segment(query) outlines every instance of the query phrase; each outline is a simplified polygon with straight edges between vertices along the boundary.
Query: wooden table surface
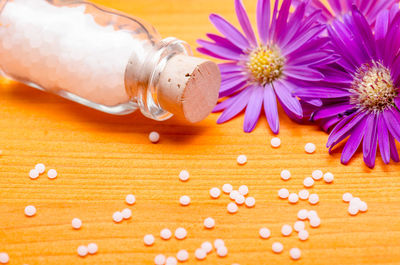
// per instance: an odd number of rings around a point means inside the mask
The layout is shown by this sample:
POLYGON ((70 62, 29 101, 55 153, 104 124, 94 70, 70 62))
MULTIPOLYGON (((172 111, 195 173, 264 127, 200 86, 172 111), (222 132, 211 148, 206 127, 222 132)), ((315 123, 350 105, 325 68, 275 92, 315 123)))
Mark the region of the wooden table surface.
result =
MULTIPOLYGON (((0 89, 0 164, 0 252, 8 252, 11 265, 76 264, 152 264, 156 254, 175 255, 179 249, 187 249, 191 255, 187 264, 320 264, 342 265, 371 264, 400 264, 400 164, 384 165, 380 160, 373 171, 364 166, 361 153, 346 167, 339 163, 340 151, 329 154, 324 146, 328 136, 316 127, 295 124, 281 113, 281 148, 272 149, 268 141, 273 137, 263 117, 253 133, 247 134, 242 132, 243 115, 224 125, 216 125, 217 114, 213 114, 200 124, 188 125, 174 118, 166 122, 155 122, 142 117, 140 113, 118 118, 104 114, 20 84, 3 80, 0 89), (310 190, 319 194, 320 202, 316 207, 302 201, 293 206, 277 198, 278 189, 286 187, 295 193, 302 188, 302 181, 316 169, 332 172, 335 176, 334 184, 326 184, 320 181, 310 190), (220 187, 225 183, 230 183, 236 188, 245 183, 257 201, 255 208, 240 207, 239 212, 233 215, 227 213, 226 206, 229 200, 225 194, 215 201, 209 197, 209 188, 220 187), (323 222, 319 229, 308 228, 310 239, 301 243, 295 234, 284 239, 280 234, 282 224, 294 224, 298 210, 303 208, 317 210, 323 222), (229 251, 228 257, 218 258, 214 251, 202 263, 194 259, 194 251, 206 240, 212 241, 217 238, 223 238, 229 251), (347 212, 347 204, 341 200, 343 192, 350 192, 368 203, 369 211, 352 218, 347 212), (130 193, 136 194, 137 203, 131 207, 134 217, 117 225, 112 220, 112 214, 127 207, 123 199, 130 193), (43 175, 35 181, 29 179, 28 172, 38 162, 57 170, 59 175, 54 181, 43 175), (167 227, 174 231, 179 226, 188 230, 188 239, 163 241, 159 237, 160 230, 167 227), (94 242, 99 245, 99 254, 82 258, 77 256, 77 246, 94 242), (290 261, 288 250, 297 246, 303 251, 300 261, 290 261), (283 242, 285 249, 281 255, 273 254, 270 247, 274 241, 283 242), (148 133, 154 129, 162 135, 158 145, 148 142, 148 133), (272 237, 266 241, 259 238, 258 230, 264 226, 271 229, 272 237), (36 205, 37 215, 31 218, 24 217, 24 208, 28 205, 36 205), (178 173, 185 168, 192 174, 190 180, 185 183, 178 181, 178 173), (153 234, 157 237, 153 247, 143 246, 144 234, 153 234), (203 220, 209 216, 215 219, 216 227, 210 231, 203 228, 203 220), (311 141, 317 145, 316 154, 305 155, 304 144, 311 141), (83 220, 83 226, 78 232, 71 229, 71 221, 75 216, 83 220), (193 202, 186 207, 179 206, 178 200, 181 195, 189 195, 193 202), (280 178, 280 171, 289 168, 293 178, 285 183, 280 178), (248 164, 239 167, 235 160, 239 154, 247 154, 248 164)), ((154 25, 163 36, 177 36, 195 46, 195 40, 214 30, 208 20, 208 14, 214 12, 222 14, 237 25, 234 13, 233 0, 155 0, 135 1, 113 0, 94 1, 141 17, 154 25)), ((256 0, 245 0, 248 10, 254 20, 256 0)))

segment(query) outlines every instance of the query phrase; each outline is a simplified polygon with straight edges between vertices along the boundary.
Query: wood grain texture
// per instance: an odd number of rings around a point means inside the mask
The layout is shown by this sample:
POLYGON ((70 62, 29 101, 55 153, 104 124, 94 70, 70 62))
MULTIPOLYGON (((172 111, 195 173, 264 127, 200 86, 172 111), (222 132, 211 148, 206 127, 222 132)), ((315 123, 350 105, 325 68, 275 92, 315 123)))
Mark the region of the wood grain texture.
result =
MULTIPOLYGON (((156 254, 175 255, 179 249, 188 249, 191 259, 185 264, 227 264, 238 263, 242 265, 269 264, 322 264, 341 265, 374 264, 400 264, 400 164, 383 165, 380 159, 374 171, 369 169, 362 163, 362 156, 359 152, 348 167, 339 163, 339 150, 330 155, 324 146, 328 136, 316 127, 294 124, 281 111, 281 147, 273 150, 268 143, 273 136, 267 127, 265 117, 261 119, 255 131, 249 135, 242 132, 243 115, 224 125, 216 125, 217 115, 213 114, 202 123, 190 126, 175 119, 160 123, 149 120, 137 113, 124 117, 110 116, 16 83, 3 80, 0 90, 0 148, 4 152, 0 159, 0 251, 10 254, 10 265, 77 264, 152 264, 156 254), (304 202, 292 205, 277 198, 277 189, 285 187, 294 192, 302 189, 302 180, 316 169, 334 172, 335 183, 328 185, 318 181, 312 190, 319 194, 321 201, 316 207, 304 202), (225 194, 218 200, 210 199, 208 192, 211 187, 221 187, 225 182, 236 186, 246 184, 257 201, 255 209, 241 207, 236 215, 228 215, 225 208, 229 200, 225 194), (286 238, 280 237, 280 226, 295 223, 297 211, 302 208, 317 210, 322 220, 320 229, 309 229, 310 239, 306 242, 300 242, 295 234, 286 238), (227 258, 217 258, 214 251, 204 262, 195 261, 193 253, 204 240, 224 239, 229 250, 227 258), (347 214, 347 205, 340 200, 343 192, 350 192, 368 202, 369 208, 367 213, 352 217, 347 214), (137 195, 137 204, 132 206, 133 218, 120 224, 112 223, 113 211, 125 209, 124 197, 129 193, 137 195), (34 182, 28 178, 28 172, 38 161, 59 172, 58 179, 50 180, 44 175, 34 182), (157 236, 165 226, 174 231, 178 226, 188 229, 188 239, 180 241, 173 239, 164 242, 157 236), (97 255, 79 258, 76 253, 77 246, 95 241, 100 247, 97 255), (288 249, 295 246, 302 250, 302 259, 295 262, 289 259, 288 249), (282 241, 286 250, 281 255, 271 254, 271 244, 275 241, 282 241), (260 240, 257 231, 263 226, 269 227, 273 233, 271 239, 260 240), (28 218, 23 215, 24 206, 34 204, 38 210, 36 217, 28 218), (143 236, 148 233, 157 235, 154 247, 144 247, 143 236), (204 230, 202 222, 209 215, 217 221, 214 230, 204 230), (161 133, 161 142, 152 145, 147 138, 152 129, 161 133), (312 155, 305 155, 304 144, 311 141, 317 145, 317 152, 312 155), (179 182, 178 175, 181 169, 188 169, 192 178, 186 183, 179 182), (193 201, 189 207, 181 207, 177 201, 181 195, 189 195, 193 201), (290 169, 293 178, 285 183, 279 178, 281 169, 290 169), (70 223, 75 216, 83 220, 83 228, 74 232, 70 223), (238 154, 246 154, 249 162, 241 167, 235 163, 238 154)), ((220 13, 236 24, 232 0, 148 0, 144 1, 96 0, 95 2, 139 16, 153 24, 163 36, 177 36, 195 46, 195 40, 213 29, 207 18, 210 12, 220 13)), ((246 6, 254 22, 256 0, 246 0, 246 6)))

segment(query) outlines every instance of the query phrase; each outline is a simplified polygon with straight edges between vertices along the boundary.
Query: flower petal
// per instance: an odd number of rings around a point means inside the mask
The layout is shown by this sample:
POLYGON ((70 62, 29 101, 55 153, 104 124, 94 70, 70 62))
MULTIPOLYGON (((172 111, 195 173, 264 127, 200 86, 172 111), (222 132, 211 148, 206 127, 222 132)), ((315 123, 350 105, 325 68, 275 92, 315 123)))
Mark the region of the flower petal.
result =
POLYGON ((263 87, 259 86, 254 86, 251 88, 249 87, 248 89, 252 89, 251 95, 248 102, 246 109, 244 121, 243 128, 245 132, 249 132, 253 131, 258 121, 261 111, 263 100, 263 87))
POLYGON ((230 105, 226 108, 218 119, 217 122, 219 124, 223 123, 231 119, 242 111, 246 106, 248 102, 248 97, 251 91, 252 90, 246 89, 245 89, 238 94, 234 96, 235 100, 232 100, 230 105))
POLYGON ((318 110, 314 113, 313 118, 315 120, 319 120, 319 119, 331 117, 346 112, 346 111, 354 108, 354 105, 350 104, 336 104, 334 105, 330 105, 322 108, 318 110))
POLYGON ((203 40, 197 40, 197 43, 202 46, 203 46, 203 48, 223 58, 230 60, 234 60, 238 61, 242 59, 241 54, 231 49, 227 48, 215 43, 210 42, 203 40))
POLYGON ((400 162, 400 160, 396 145, 394 137, 390 134, 389 133, 390 150, 391 157, 393 161, 398 162, 400 162))
POLYGON ((372 114, 372 113, 368 115, 366 122, 367 129, 366 127, 363 143, 363 153, 364 161, 368 167, 373 168, 375 165, 377 146, 378 135, 377 134, 377 119, 375 115, 376 114, 372 114))
POLYGON ((270 0, 258 0, 257 7, 257 23, 260 40, 261 40, 262 44, 266 45, 267 44, 269 39, 270 21, 270 15, 271 17, 270 10, 270 0))
POLYGON ((377 132, 378 134, 378 140, 380 151, 381 157, 385 164, 388 164, 390 161, 390 150, 389 135, 387 127, 384 118, 381 113, 378 116, 377 132))
POLYGON ((299 119, 303 118, 303 113, 301 105, 298 99, 294 96, 292 92, 293 92, 294 88, 292 84, 286 81, 277 80, 273 82, 273 84, 274 90, 278 97, 282 105, 283 105, 292 113, 299 119))
POLYGON ((219 96, 220 98, 231 95, 233 93, 242 88, 247 82, 247 77, 244 76, 240 74, 236 75, 238 76, 234 76, 227 79, 223 79, 221 83, 220 91, 219 92, 219 96))
POLYGON ((271 85, 267 84, 264 89, 264 109, 267 120, 270 127, 273 133, 276 134, 279 132, 279 117, 278 113, 276 95, 271 85))
POLYGON ((397 110, 398 109, 392 108, 390 109, 388 109, 383 112, 383 116, 384 116, 386 124, 392 136, 393 135, 397 141, 400 141, 400 115, 397 110))
POLYGON ((292 66, 288 65, 284 67, 284 74, 295 79, 298 79, 306 81, 319 81, 323 79, 324 75, 319 71, 306 66, 298 67, 300 66, 292 66))
POLYGON ((224 63, 218 64, 219 69, 221 74, 228 74, 238 72, 243 72, 243 67, 237 64, 238 63, 231 63, 224 63))
POLYGON ((365 112, 357 112, 344 118, 343 119, 342 121, 337 124, 330 134, 328 139, 327 146, 328 147, 332 146, 333 143, 339 141, 337 140, 349 131, 356 125, 360 122, 361 122, 365 115, 365 112))
POLYGON ((238 19, 241 26, 246 36, 249 40, 251 45, 255 47, 257 46, 257 40, 252 27, 249 20, 247 13, 243 5, 242 0, 235 0, 235 8, 238 19))

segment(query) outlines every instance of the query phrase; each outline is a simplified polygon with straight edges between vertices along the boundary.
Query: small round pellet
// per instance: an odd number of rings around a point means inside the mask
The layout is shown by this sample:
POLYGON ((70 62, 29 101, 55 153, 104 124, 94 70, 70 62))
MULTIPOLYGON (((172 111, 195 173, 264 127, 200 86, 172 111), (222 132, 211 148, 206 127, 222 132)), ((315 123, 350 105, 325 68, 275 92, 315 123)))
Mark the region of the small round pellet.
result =
POLYGON ((315 144, 311 143, 308 143, 305 145, 305 149, 306 153, 311 154, 315 152, 316 148, 315 144))
POLYGON ((310 194, 308 199, 310 204, 314 205, 318 203, 319 201, 319 196, 316 194, 310 194))
POLYGON ((179 174, 179 179, 184 182, 188 180, 189 180, 190 176, 189 172, 186 170, 182 170, 179 174))
POLYGON ((348 213, 351 215, 353 215, 353 216, 358 214, 359 210, 359 209, 358 205, 349 205, 348 209, 348 213))
POLYGON ((28 205, 30 206, 26 206, 24 211, 26 216, 31 217, 35 215, 37 211, 35 207, 36 206, 28 205))
POLYGON ((359 203, 359 210, 362 212, 366 212, 368 210, 368 206, 366 202, 362 201, 359 203))
POLYGON ((234 203, 232 202, 228 204, 227 207, 227 211, 232 214, 237 212, 238 210, 238 206, 234 203))
POLYGON ((161 254, 160 254, 156 256, 154 260, 155 265, 164 265, 166 261, 166 259, 165 255, 161 254))
POLYGON ((181 227, 179 229, 178 227, 175 231, 175 237, 180 240, 184 239, 185 237, 186 239, 187 233, 186 229, 185 229, 181 227))
POLYGON ((232 192, 233 188, 234 187, 230 184, 224 184, 222 187, 222 191, 226 194, 230 194, 232 192))
POLYGON ((301 253, 300 249, 296 248, 292 248, 291 250, 290 248, 289 254, 290 252, 290 256, 293 260, 297 260, 300 259, 301 255, 301 253))
POLYGON ((300 199, 305 200, 307 200, 309 196, 309 191, 305 189, 301 189, 303 190, 300 190, 298 194, 300 199))
POLYGON ((97 253, 98 249, 98 245, 95 243, 90 243, 87 248, 88 249, 88 253, 92 255, 97 253))
POLYGON ((334 175, 330 172, 326 172, 328 173, 325 173, 323 178, 326 183, 332 183, 334 180, 334 175))
POLYGON ((255 202, 256 202, 254 197, 247 197, 245 201, 245 205, 250 208, 255 206, 255 202))
POLYGON ((114 222, 118 223, 122 221, 123 220, 123 216, 121 212, 117 211, 115 213, 114 211, 113 218, 114 222))
POLYGON ((228 252, 228 248, 227 250, 226 246, 222 246, 218 248, 217 247, 216 253, 217 251, 217 255, 220 257, 224 257, 227 256, 228 252))
POLYGON ((174 257, 168 257, 166 260, 165 265, 176 265, 177 263, 177 259, 174 257))
POLYGON ((238 191, 241 195, 246 196, 248 194, 249 190, 247 186, 245 185, 241 185, 238 190, 238 191))
POLYGON ((153 143, 157 143, 159 141, 160 137, 159 133, 155 131, 151 131, 153 132, 150 132, 149 136, 149 140, 153 143))
POLYGON ((184 250, 179 250, 176 256, 178 260, 178 261, 183 262, 187 261, 189 259, 189 255, 188 251, 184 250))
POLYGON ((294 224, 294 230, 297 232, 299 232, 305 229, 305 223, 302 221, 296 221, 294 224))
POLYGON ((128 194, 125 199, 125 200, 128 205, 132 205, 135 204, 136 200, 135 196, 132 194, 128 194))
POLYGON ((281 253, 283 251, 283 247, 282 243, 278 242, 274 242, 272 245, 272 251, 275 253, 281 253))
POLYGON ((45 169, 45 165, 43 163, 39 163, 35 165, 35 168, 39 173, 40 174, 44 173, 45 169))
POLYGON ((241 205, 245 202, 245 197, 243 195, 239 194, 240 195, 236 196, 235 200, 236 204, 241 205))
POLYGON ((308 239, 309 238, 309 234, 308 231, 304 230, 300 230, 302 231, 299 231, 298 236, 301 241, 304 241, 308 239))
POLYGON ((202 243, 201 246, 201 247, 207 254, 211 252, 213 248, 213 246, 210 242, 206 241, 202 243))
POLYGON ((229 195, 231 200, 236 200, 236 198, 240 195, 239 191, 235 190, 234 190, 232 191, 231 191, 229 195))
POLYGON ((37 179, 39 176, 39 171, 36 169, 31 169, 29 173, 29 177, 32 179, 37 179))
POLYGON ((354 199, 353 197, 349 203, 349 205, 353 205, 359 207, 360 203, 361 203, 361 199, 357 197, 354 197, 354 199))
POLYGON ((282 170, 280 175, 281 177, 281 179, 285 180, 289 180, 291 178, 291 174, 289 170, 282 170))
POLYGON ((297 215, 298 219, 302 220, 306 220, 308 217, 308 210, 304 209, 302 209, 298 211, 297 215))
POLYGON ((88 254, 88 248, 85 246, 82 245, 77 248, 77 252, 79 256, 84 257, 88 254))
POLYGON ((71 223, 73 228, 76 229, 80 229, 82 225, 82 221, 78 218, 73 218, 71 223))
POLYGON ((204 220, 204 224, 205 228, 209 229, 214 228, 215 224, 215 220, 213 218, 209 217, 204 220))
POLYGON ((275 137, 273 138, 272 138, 270 142, 272 147, 277 148, 281 145, 281 141, 280 138, 276 137, 275 137))
POLYGON ((342 200, 345 202, 350 202, 353 198, 352 194, 347 192, 348 193, 344 193, 342 197, 342 200))
POLYGON ((186 206, 190 204, 191 200, 189 196, 183 195, 185 196, 181 196, 179 200, 179 201, 182 206, 186 206))
POLYGON ((209 193, 212 198, 215 199, 219 198, 221 194, 221 190, 219 188, 215 187, 214 187, 210 189, 209 193))
POLYGON ((282 235, 285 236, 289 236, 291 235, 293 230, 291 226, 286 224, 282 226, 281 231, 282 235))
POLYGON ((144 243, 146 246, 150 246, 154 244, 155 240, 154 236, 152 234, 148 234, 144 236, 144 243))
POLYGON ((47 174, 49 179, 54 179, 56 178, 58 173, 57 172, 55 169, 50 169, 47 174))
POLYGON ((318 217, 318 215, 316 211, 314 210, 310 210, 309 212, 308 210, 307 217, 309 219, 310 219, 314 217, 318 217))
POLYGON ((264 239, 268 239, 271 235, 271 233, 269 229, 264 227, 260 229, 259 232, 260 237, 264 239))
POLYGON ((314 180, 318 180, 322 179, 323 175, 323 172, 320 170, 314 170, 312 173, 312 177, 314 180))
POLYGON ((221 239, 216 239, 214 242, 214 247, 217 249, 223 246, 225 246, 225 244, 223 240, 221 239))
POLYGON ((282 199, 287 199, 289 196, 289 191, 285 188, 283 188, 278 191, 278 196, 282 199))
POLYGON ((288 201, 293 204, 297 203, 299 199, 299 196, 295 193, 291 193, 288 198, 288 201))
POLYGON ((170 229, 166 228, 164 229, 162 229, 160 233, 160 237, 165 240, 167 240, 171 238, 172 237, 172 233, 170 229))
POLYGON ((312 187, 314 184, 314 179, 311 177, 306 177, 303 182, 303 185, 308 188, 312 187))
POLYGON ((239 165, 243 165, 247 163, 247 157, 244 155, 239 155, 237 158, 237 162, 239 165))
POLYGON ((312 217, 309 221, 311 227, 315 228, 320 226, 321 222, 320 218, 318 217, 312 217))
POLYGON ((132 212, 129 208, 125 208, 127 209, 122 210, 121 215, 122 213, 123 219, 130 219, 132 216, 132 212))
POLYGON ((197 248, 199 249, 196 249, 195 254, 196 259, 200 260, 204 260, 205 259, 207 254, 206 251, 201 248, 197 248))
POLYGON ((8 263, 10 259, 9 260, 9 255, 6 253, 2 252, 1 254, 0 252, 0 263, 2 264, 6 264, 8 263))

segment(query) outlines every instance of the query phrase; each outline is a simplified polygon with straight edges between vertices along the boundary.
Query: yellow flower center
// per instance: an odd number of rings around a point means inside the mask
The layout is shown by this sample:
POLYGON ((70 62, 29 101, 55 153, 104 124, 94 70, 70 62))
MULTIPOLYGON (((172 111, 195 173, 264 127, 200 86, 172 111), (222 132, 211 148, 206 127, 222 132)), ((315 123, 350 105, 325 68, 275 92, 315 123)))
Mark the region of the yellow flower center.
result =
POLYGON ((394 105, 394 98, 399 94, 393 83, 390 72, 387 68, 380 63, 373 62, 373 65, 367 64, 362 65, 358 70, 353 81, 351 90, 354 94, 351 98, 351 103, 356 104, 361 107, 373 111, 382 111, 389 107, 394 105))
POLYGON ((277 49, 273 47, 260 46, 249 54, 249 60, 246 65, 254 80, 264 85, 273 81, 278 78, 282 75, 283 68, 285 60, 277 49))

